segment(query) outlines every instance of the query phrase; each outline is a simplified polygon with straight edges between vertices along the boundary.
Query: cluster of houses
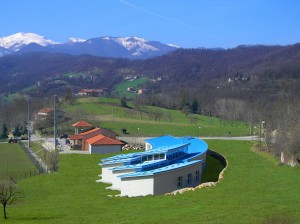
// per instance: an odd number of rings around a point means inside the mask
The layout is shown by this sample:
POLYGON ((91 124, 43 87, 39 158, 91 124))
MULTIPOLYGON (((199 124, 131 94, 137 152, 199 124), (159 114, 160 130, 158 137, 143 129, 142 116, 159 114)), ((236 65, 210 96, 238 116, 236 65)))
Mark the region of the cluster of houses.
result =
POLYGON ((96 127, 92 127, 92 125, 87 122, 83 121, 79 121, 72 125, 75 129, 75 134, 70 136, 70 140, 72 141, 72 149, 86 151, 92 154, 98 153, 99 154, 122 152, 122 147, 124 143, 116 139, 116 133, 102 128, 96 127), (86 131, 80 132, 78 130, 85 130, 86 131))
POLYGON ((127 90, 128 92, 135 93, 138 95, 140 95, 147 92, 147 89, 140 89, 136 90, 136 89, 132 87, 128 87, 127 90))
POLYGON ((123 78, 123 79, 127 81, 133 81, 141 77, 137 75, 128 75, 123 78))
POLYGON ((78 93, 77 95, 82 96, 91 96, 98 97, 103 95, 108 92, 108 89, 107 88, 103 88, 101 89, 81 89, 78 93))

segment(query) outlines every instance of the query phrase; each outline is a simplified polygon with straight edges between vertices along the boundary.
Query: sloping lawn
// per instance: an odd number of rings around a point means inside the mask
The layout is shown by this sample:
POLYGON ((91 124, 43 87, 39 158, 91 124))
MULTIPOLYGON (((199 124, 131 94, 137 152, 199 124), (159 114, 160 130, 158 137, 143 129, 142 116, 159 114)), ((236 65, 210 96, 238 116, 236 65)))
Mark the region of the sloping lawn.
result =
POLYGON ((107 196, 120 193, 104 189, 109 185, 95 182, 100 172, 99 162, 101 155, 61 155, 59 172, 47 175, 43 175, 24 180, 19 183, 24 192, 24 198, 22 203, 13 207, 8 207, 8 219, 6 223, 131 223, 226 223, 232 224, 249 223, 276 223, 268 220, 288 220, 283 223, 297 223, 300 217, 300 196, 299 192, 300 180, 299 169, 277 165, 275 160, 268 156, 250 150, 253 143, 241 141, 217 141, 208 141, 209 147, 225 156, 229 163, 223 179, 216 187, 198 189, 174 196, 151 196, 131 198, 107 196))
POLYGON ((10 144, 6 143, 1 143, 0 146, 0 179, 3 178, 10 177, 10 176, 16 179, 23 178, 24 178, 26 174, 27 178, 32 173, 36 172, 37 171, 35 167, 28 157, 19 145, 19 144, 14 143, 10 144))
MULTIPOLYGON (((244 123, 240 123, 236 126, 231 126, 230 124, 220 125, 218 119, 213 117, 198 115, 192 115, 196 119, 195 123, 191 122, 190 118, 180 111, 167 109, 151 106, 143 106, 141 114, 137 109, 131 109, 120 106, 120 100, 116 99, 91 97, 89 98, 81 98, 77 99, 74 105, 64 105, 63 107, 65 111, 73 113, 80 110, 87 114, 87 120, 95 125, 99 125, 104 128, 110 129, 116 132, 120 135, 122 135, 121 128, 126 128, 129 135, 134 136, 138 135, 145 136, 167 135, 169 134, 177 136, 189 135, 194 136, 242 136, 249 135, 249 127, 244 123), (153 111, 160 111, 163 115, 160 119, 156 121, 152 118, 152 121, 147 114, 153 113, 153 111), (166 119, 169 117, 170 120, 166 119)), ((134 108, 133 103, 128 101, 128 106, 134 108)))

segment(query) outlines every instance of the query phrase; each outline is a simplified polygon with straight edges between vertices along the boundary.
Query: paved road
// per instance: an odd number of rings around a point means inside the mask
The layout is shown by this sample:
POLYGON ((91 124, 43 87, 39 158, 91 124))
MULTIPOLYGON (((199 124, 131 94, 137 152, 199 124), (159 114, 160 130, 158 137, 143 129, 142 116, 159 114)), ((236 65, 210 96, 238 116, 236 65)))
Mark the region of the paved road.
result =
MULTIPOLYGON (((259 139, 259 137, 257 136, 249 136, 233 137, 225 136, 223 137, 200 137, 200 139, 207 140, 205 139, 225 140, 230 140, 249 141, 253 140, 258 141, 259 139)), ((150 137, 133 137, 121 136, 123 137, 119 137, 119 139, 129 143, 138 144, 144 144, 146 139, 152 138, 150 137)), ((71 153, 86 154, 87 152, 78 151, 72 150, 70 150, 70 146, 65 144, 65 139, 63 139, 57 138, 58 142, 59 142, 61 147, 61 152, 59 153, 71 153)), ((54 146, 54 138, 50 137, 39 137, 34 134, 31 137, 31 141, 36 141, 41 140, 47 142, 48 142, 54 146)))
MULTIPOLYGON (((33 135, 32 133, 30 141, 31 140, 32 141, 37 141, 41 140, 45 142, 49 142, 53 147, 54 149, 54 137, 39 137, 34 134, 33 135)), ((57 138, 59 145, 62 151, 65 152, 70 151, 70 146, 65 143, 65 139, 63 139, 57 138)))
MULTIPOLYGON (((259 140, 259 137, 257 136, 249 136, 233 137, 226 136, 222 137, 199 137, 199 138, 204 140, 208 139, 223 140, 233 140, 246 141, 250 141, 254 140, 257 141, 259 140)), ((129 143, 136 143, 143 144, 145 140, 150 138, 152 137, 133 137, 121 136, 123 137, 119 137, 119 139, 129 143)), ((264 140, 263 137, 262 140, 264 140)))

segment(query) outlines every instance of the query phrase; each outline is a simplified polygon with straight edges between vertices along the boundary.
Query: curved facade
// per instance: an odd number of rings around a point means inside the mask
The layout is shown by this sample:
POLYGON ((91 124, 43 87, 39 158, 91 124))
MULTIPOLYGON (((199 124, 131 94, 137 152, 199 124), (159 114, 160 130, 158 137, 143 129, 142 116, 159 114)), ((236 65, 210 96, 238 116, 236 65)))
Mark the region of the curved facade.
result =
POLYGON ((155 138, 146 139, 146 151, 127 154, 118 155, 104 159, 98 164, 102 166, 102 182, 108 183, 112 184, 111 189, 120 190, 122 196, 130 196, 159 195, 171 192, 182 188, 191 187, 195 187, 201 183, 201 175, 205 168, 206 160, 206 154, 208 147, 207 143, 197 138, 191 137, 182 137, 163 136, 155 138))

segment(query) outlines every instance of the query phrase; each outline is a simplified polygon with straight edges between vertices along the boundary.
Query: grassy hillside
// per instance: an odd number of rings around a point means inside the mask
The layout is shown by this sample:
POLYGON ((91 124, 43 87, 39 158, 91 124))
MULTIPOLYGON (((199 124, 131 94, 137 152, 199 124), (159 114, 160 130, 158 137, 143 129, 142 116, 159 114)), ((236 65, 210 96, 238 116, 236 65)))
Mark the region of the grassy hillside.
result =
POLYGON ((242 123, 234 127, 228 124, 225 126, 220 124, 217 118, 213 118, 205 116, 193 115, 195 119, 192 123, 190 118, 181 112, 176 110, 171 110, 149 106, 143 106, 140 110, 134 109, 134 105, 128 101, 129 108, 120 107, 120 100, 116 99, 102 98, 79 98, 74 105, 65 105, 64 109, 71 113, 71 117, 77 116, 79 111, 83 111, 87 115, 86 119, 90 121, 95 125, 110 129, 121 135, 121 129, 126 128, 129 135, 136 136, 153 136, 169 134, 177 136, 189 135, 194 136, 240 136, 249 134, 249 128, 246 124, 242 123), (149 115, 157 112, 161 113, 161 118, 156 120, 154 118, 150 118, 149 115))
POLYGON ((174 196, 151 196, 131 198, 107 196, 118 194, 119 192, 104 189, 109 185, 94 182, 100 173, 99 161, 102 155, 62 155, 59 172, 35 177, 24 180, 18 183, 24 192, 23 202, 7 209, 9 219, 5 223, 129 223, 228 223, 232 224, 249 223, 297 223, 300 217, 300 198, 299 189, 300 181, 299 168, 294 168, 277 165, 276 161, 268 155, 251 151, 252 142, 232 141, 207 141, 210 148, 221 153, 227 158, 229 165, 221 182, 215 187, 199 189, 174 196))
POLYGON ((145 78, 139 78, 133 81, 127 81, 119 83, 115 88, 115 91, 119 96, 128 98, 132 98, 137 95, 135 94, 127 91, 127 88, 130 87, 134 88, 136 90, 141 87, 145 84, 146 84, 148 80, 145 78))
POLYGON ((37 171, 35 167, 29 159, 25 153, 18 144, 14 144, 2 143, 0 145, 0 177, 4 177, 11 176, 14 178, 24 178, 26 174, 28 176, 29 176, 31 171, 32 173, 37 171))

